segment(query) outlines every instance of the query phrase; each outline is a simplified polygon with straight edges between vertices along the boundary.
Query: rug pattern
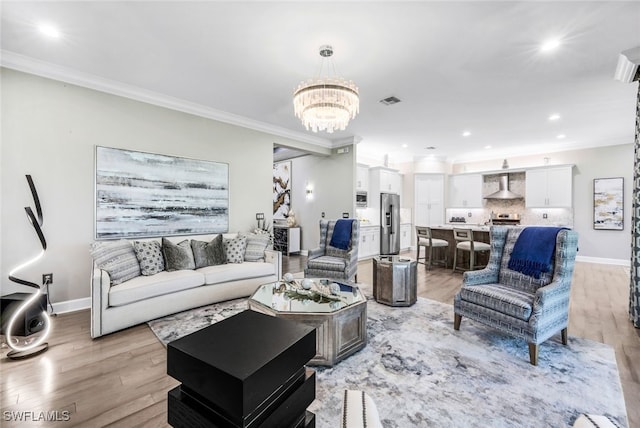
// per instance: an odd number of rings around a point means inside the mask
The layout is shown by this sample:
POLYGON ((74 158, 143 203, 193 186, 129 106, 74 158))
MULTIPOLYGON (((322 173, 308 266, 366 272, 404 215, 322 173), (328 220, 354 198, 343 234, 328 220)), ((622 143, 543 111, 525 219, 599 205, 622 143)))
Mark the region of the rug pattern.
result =
MULTIPOLYGON (((339 427, 344 389, 361 389, 370 394, 375 401, 385 428, 426 427, 569 427, 581 413, 603 414, 610 417, 621 427, 627 427, 626 410, 613 349, 607 345, 585 339, 570 337, 568 346, 562 346, 559 335, 540 345, 539 366, 530 366, 527 343, 463 318, 460 331, 453 331, 453 306, 418 297, 417 304, 407 308, 393 308, 368 300, 368 344, 364 349, 331 368, 317 367, 316 399, 308 409, 316 414, 318 428, 339 427)), ((246 309, 246 298, 195 309, 149 322, 151 329, 164 344, 246 309)))

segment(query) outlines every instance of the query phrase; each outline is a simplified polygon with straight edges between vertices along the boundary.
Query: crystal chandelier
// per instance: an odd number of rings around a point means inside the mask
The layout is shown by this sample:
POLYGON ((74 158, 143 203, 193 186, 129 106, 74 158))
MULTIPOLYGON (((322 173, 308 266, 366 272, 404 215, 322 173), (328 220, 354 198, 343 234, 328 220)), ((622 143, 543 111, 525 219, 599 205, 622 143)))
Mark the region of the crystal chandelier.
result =
MULTIPOLYGON (((354 83, 343 78, 327 76, 323 78, 311 79, 300 84, 295 91, 293 99, 295 115, 301 120, 306 129, 314 132, 323 131, 332 133, 336 130, 345 130, 350 120, 354 118, 359 112, 359 98, 358 89, 354 83)), ((320 46, 320 55, 324 60, 333 56, 333 48, 328 45, 320 46)))

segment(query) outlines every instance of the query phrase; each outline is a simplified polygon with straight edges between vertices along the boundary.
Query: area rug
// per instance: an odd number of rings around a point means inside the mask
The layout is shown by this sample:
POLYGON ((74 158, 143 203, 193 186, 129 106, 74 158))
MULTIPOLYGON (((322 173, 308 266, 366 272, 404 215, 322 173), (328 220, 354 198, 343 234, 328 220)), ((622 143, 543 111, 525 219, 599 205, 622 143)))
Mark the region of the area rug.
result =
MULTIPOLYGON (((375 400, 384 428, 425 427, 569 427, 581 413, 601 414, 610 417, 621 427, 628 427, 625 406, 614 351, 609 345, 569 336, 569 346, 563 346, 558 338, 553 338, 541 345, 538 366, 530 366, 526 342, 508 336, 464 318, 459 332, 453 330, 453 306, 418 297, 417 303, 407 308, 393 308, 368 300, 368 343, 365 348, 331 368, 317 367, 316 399, 309 408, 316 416, 316 426, 320 428, 339 427, 344 389, 365 390, 375 400)), ((151 329, 163 344, 246 309, 246 298, 196 309, 149 322, 151 329)))

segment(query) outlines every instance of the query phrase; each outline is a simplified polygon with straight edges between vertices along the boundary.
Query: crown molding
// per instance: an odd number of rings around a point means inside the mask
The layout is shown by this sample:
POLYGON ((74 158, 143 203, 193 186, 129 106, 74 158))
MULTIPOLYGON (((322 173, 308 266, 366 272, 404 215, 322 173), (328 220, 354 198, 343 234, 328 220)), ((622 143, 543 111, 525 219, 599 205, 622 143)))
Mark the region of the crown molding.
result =
POLYGON ((30 57, 6 50, 0 50, 0 65, 7 68, 75 85, 169 109, 186 113, 282 137, 315 145, 325 148, 332 148, 333 144, 330 140, 306 134, 219 110, 206 106, 120 82, 108 79, 30 57))

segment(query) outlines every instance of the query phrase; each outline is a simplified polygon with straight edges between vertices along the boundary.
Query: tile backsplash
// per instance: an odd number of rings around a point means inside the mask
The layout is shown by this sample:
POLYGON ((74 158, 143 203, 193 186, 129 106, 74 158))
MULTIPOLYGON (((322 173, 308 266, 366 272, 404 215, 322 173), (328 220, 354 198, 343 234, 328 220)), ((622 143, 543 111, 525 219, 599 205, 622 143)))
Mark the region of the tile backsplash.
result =
MULTIPOLYGON (((522 225, 544 225, 573 227, 573 209, 567 208, 525 208, 525 198, 520 199, 504 200, 489 199, 484 201, 484 207, 468 209, 446 209, 446 222, 453 217, 464 217, 466 222, 472 224, 484 224, 489 222, 492 213, 496 214, 520 214, 522 225)), ((525 173, 509 173, 509 190, 525 197, 525 173)), ((483 195, 488 195, 499 190, 499 175, 484 176, 483 187, 483 195)))

